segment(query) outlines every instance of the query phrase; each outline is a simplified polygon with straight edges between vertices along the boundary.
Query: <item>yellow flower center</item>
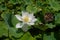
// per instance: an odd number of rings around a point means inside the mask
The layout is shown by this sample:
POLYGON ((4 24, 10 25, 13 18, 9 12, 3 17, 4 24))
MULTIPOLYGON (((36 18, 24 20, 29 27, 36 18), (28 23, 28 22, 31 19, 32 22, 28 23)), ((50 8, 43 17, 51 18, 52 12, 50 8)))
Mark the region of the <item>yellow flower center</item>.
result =
POLYGON ((29 17, 27 16, 26 15, 23 19, 24 22, 29 22, 29 17))

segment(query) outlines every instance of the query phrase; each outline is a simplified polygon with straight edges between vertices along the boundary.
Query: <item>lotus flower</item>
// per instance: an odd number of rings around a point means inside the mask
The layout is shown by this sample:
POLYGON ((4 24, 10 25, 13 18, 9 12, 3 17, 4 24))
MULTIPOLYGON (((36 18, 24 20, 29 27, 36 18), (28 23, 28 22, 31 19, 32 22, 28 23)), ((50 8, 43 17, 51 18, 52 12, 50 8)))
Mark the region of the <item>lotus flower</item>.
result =
POLYGON ((26 26, 25 24, 30 25, 34 25, 35 21, 37 20, 33 14, 34 13, 30 13, 22 11, 22 16, 19 15, 15 15, 18 20, 23 22, 21 24, 20 22, 16 24, 16 28, 23 28, 23 29, 27 27, 26 26), (26 27, 24 27, 24 26, 25 26, 26 27))

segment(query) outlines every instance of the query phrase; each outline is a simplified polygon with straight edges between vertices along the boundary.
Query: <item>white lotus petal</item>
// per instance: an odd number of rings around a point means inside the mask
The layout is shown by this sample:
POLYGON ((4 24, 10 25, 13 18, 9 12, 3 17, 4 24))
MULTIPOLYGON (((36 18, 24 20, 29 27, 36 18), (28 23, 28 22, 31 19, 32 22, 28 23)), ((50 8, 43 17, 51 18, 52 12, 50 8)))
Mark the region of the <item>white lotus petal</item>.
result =
POLYGON ((20 15, 15 15, 18 20, 21 21, 22 20, 20 15))
POLYGON ((29 16, 33 16, 33 13, 30 13, 29 16))
POLYGON ((34 22, 38 20, 34 18, 34 20, 33 18, 31 22, 34 22))
POLYGON ((28 14, 29 17, 32 18, 34 17, 33 14, 28 14))
POLYGON ((22 28, 23 26, 23 24, 19 23, 17 23, 16 26, 16 28, 22 28))
POLYGON ((34 18, 33 14, 28 14, 28 15, 30 22, 33 18, 34 20, 34 18))
POLYGON ((32 22, 26 24, 30 25, 34 25, 34 23, 32 22))
POLYGON ((31 19, 30 17, 30 22, 34 22, 33 23, 38 20, 36 18, 32 17, 31 19))
POLYGON ((22 16, 25 16, 29 14, 28 12, 22 11, 22 16))

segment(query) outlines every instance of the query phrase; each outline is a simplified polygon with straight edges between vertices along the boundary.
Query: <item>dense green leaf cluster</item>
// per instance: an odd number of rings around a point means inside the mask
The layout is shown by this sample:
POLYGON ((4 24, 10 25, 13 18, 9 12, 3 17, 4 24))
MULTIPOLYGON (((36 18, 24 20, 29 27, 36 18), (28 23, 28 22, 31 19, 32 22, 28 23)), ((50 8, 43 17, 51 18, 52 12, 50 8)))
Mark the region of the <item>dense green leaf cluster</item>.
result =
POLYGON ((0 0, 0 39, 3 40, 60 40, 60 0, 0 0), (19 21, 16 19, 15 14, 17 14, 21 15, 21 11, 26 11, 32 13, 34 13, 34 15, 37 19, 37 23, 36 21, 35 25, 31 26, 27 32, 25 32, 21 29, 20 28, 18 29, 17 30, 16 25, 19 21))

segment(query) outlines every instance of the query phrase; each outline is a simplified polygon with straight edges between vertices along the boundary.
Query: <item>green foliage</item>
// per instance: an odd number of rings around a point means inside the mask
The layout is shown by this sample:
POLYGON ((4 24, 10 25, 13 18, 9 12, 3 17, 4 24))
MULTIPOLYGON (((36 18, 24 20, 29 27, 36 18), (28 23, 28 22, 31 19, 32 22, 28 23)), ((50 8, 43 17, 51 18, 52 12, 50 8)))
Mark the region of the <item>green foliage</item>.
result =
POLYGON ((53 7, 53 10, 58 11, 60 10, 60 5, 57 1, 53 0, 49 0, 47 1, 50 5, 52 9, 53 7))
POLYGON ((47 24, 45 25, 49 28, 54 28, 56 26, 54 25, 50 23, 51 24, 47 24))
POLYGON ((3 3, 1 6, 0 4, 0 11, 6 10, 7 9, 3 3))
POLYGON ((0 20, 1 18, 0 23, 0 39, 3 40, 59 40, 60 36, 60 0, 0 0, 0 20), (37 19, 37 22, 36 20, 35 25, 31 26, 29 26, 29 30, 26 32, 25 32, 21 29, 20 28, 18 29, 16 28, 16 24, 21 21, 17 20, 17 17, 16 19, 15 14, 17 14, 21 15, 21 13, 22 11, 26 11, 30 13, 33 13, 34 15, 37 19), (49 15, 50 12, 50 14, 53 14, 52 17, 50 18, 51 15, 49 15), (53 20, 51 21, 49 21, 49 19, 51 20, 52 18, 53 17, 53 20), (48 14, 47 13, 48 16, 45 15, 47 12, 48 14))
POLYGON ((0 28, 1 26, 0 31, 0 37, 4 35, 4 36, 8 36, 8 27, 3 20, 2 23, 0 20, 0 28))
POLYGON ((60 24, 60 13, 56 13, 55 18, 55 22, 56 24, 60 24))
POLYGON ((44 34, 43 40, 56 40, 54 36, 54 33, 52 31, 50 35, 44 34))
POLYGON ((38 8, 31 5, 28 5, 26 9, 29 13, 30 12, 36 13, 38 9, 36 9, 38 8))
POLYGON ((29 32, 25 33, 24 35, 20 40, 35 40, 37 39, 33 38, 29 32), (28 39, 28 38, 29 38, 30 39, 28 39))

